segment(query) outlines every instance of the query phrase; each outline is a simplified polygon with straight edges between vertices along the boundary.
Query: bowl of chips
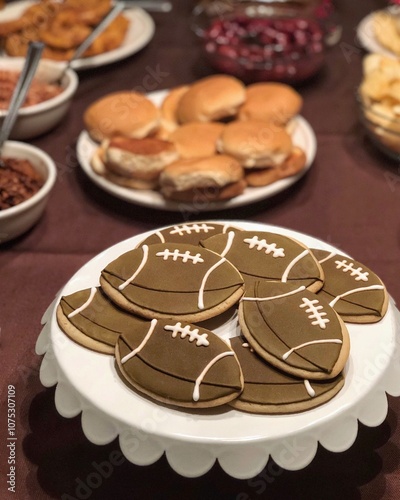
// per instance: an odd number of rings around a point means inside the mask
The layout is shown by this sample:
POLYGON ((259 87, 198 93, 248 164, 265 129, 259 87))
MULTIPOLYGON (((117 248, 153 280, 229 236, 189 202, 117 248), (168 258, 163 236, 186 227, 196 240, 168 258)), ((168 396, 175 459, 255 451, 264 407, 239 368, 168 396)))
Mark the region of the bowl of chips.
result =
POLYGON ((398 160, 400 159, 400 62, 399 60, 378 54, 370 54, 364 58, 363 65, 363 80, 358 90, 358 99, 360 111, 360 119, 363 124, 368 135, 374 144, 384 153, 391 158, 398 160))

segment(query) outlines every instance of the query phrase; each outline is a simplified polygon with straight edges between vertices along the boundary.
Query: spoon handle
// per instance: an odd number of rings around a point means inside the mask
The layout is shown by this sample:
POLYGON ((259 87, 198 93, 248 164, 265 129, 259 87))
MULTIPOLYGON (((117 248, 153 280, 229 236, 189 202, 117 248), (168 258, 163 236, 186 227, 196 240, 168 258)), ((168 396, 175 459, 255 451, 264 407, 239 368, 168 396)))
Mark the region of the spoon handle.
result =
POLYGON ((44 44, 40 42, 30 42, 25 62, 12 96, 7 115, 4 120, 3 125, 0 131, 0 152, 4 143, 8 138, 15 122, 19 108, 24 101, 32 80, 37 68, 43 50, 44 44))

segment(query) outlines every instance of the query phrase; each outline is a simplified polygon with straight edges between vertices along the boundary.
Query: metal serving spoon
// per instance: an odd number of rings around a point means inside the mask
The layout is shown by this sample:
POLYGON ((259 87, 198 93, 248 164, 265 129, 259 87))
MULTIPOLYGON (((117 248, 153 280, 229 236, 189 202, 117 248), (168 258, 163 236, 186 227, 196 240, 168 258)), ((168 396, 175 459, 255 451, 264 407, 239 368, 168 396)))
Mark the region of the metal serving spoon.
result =
POLYGON ((16 120, 19 109, 23 103, 37 68, 42 52, 44 45, 42 42, 31 42, 29 45, 27 55, 17 83, 12 96, 9 107, 0 131, 0 168, 4 167, 4 163, 1 159, 3 146, 6 140, 8 139, 16 120))

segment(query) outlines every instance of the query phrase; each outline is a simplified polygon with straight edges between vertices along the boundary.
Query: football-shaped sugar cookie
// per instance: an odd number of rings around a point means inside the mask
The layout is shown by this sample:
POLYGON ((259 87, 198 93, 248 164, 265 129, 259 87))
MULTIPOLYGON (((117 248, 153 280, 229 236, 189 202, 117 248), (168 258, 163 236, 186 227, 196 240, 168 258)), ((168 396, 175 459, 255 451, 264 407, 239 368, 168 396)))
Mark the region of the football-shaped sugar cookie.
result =
POLYGON ((154 319, 148 324, 119 336, 116 348, 116 361, 120 375, 137 390, 156 400, 167 404, 185 407, 198 408, 214 407, 228 402, 237 397, 243 389, 243 376, 235 354, 227 344, 209 330, 185 322, 168 319, 154 319))
POLYGON ((229 231, 239 231, 242 229, 236 228, 228 223, 222 223, 206 221, 204 222, 189 222, 168 227, 155 232, 142 241, 138 246, 145 244, 163 243, 167 242, 174 243, 188 243, 194 245, 198 245, 201 240, 221 233, 225 233, 229 231))
POLYGON ((303 285, 314 292, 322 288, 323 278, 323 272, 317 261, 309 249, 299 242, 289 237, 269 232, 251 231, 235 232, 218 235, 202 240, 201 245, 227 258, 241 272, 246 285, 262 279, 285 282, 295 282, 299 285, 303 285))
POLYGON ((116 341, 122 332, 131 330, 137 328, 139 325, 148 323, 148 321, 138 317, 119 308, 105 295, 99 287, 92 288, 79 291, 61 298, 60 302, 57 308, 57 320, 60 327, 71 339, 83 346, 98 352, 109 354, 114 354, 116 341))
POLYGON ((325 298, 341 317, 347 322, 362 323, 373 323, 378 321, 385 315, 388 305, 388 294, 384 285, 378 276, 364 265, 348 257, 337 253, 312 249, 314 254, 323 268, 325 276, 325 284, 318 294, 325 298))
POLYGON ((236 303, 243 294, 244 284, 240 273, 229 261, 217 254, 204 248, 188 244, 161 243, 150 245, 144 245, 122 255, 112 262, 102 271, 100 282, 103 289, 110 298, 123 308, 150 319, 166 317, 175 317, 188 321, 202 321, 220 314, 236 303))
POLYGON ((347 360, 349 352, 349 335, 345 325, 338 315, 323 298, 296 284, 261 281, 247 288, 239 307, 239 321, 243 334, 253 349, 264 359, 277 368, 294 376, 305 379, 328 379, 337 376, 342 370, 347 360))
POLYGON ((326 403, 336 395, 344 385, 344 378, 342 374, 330 380, 310 380, 297 378, 278 370, 258 356, 242 337, 230 338, 230 343, 238 358, 244 377, 244 388, 240 396, 229 403, 232 407, 248 412, 264 414, 287 414, 306 411, 326 403))

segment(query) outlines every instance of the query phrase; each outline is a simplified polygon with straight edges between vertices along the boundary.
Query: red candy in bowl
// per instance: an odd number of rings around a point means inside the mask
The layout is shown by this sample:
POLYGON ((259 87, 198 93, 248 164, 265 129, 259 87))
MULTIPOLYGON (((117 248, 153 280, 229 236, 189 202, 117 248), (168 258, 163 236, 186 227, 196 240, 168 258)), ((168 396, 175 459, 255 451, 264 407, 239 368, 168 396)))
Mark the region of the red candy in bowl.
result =
POLYGON ((247 82, 266 81, 282 81, 288 83, 295 83, 303 81, 316 74, 324 64, 327 45, 340 38, 340 29, 337 24, 332 22, 332 11, 327 3, 325 7, 319 2, 285 2, 225 0, 221 2, 202 1, 194 10, 194 30, 201 40, 207 57, 210 63, 216 70, 234 75, 247 82))

